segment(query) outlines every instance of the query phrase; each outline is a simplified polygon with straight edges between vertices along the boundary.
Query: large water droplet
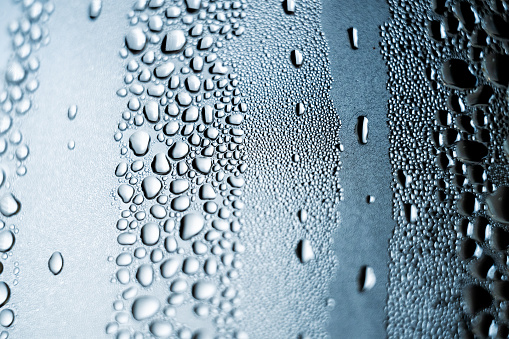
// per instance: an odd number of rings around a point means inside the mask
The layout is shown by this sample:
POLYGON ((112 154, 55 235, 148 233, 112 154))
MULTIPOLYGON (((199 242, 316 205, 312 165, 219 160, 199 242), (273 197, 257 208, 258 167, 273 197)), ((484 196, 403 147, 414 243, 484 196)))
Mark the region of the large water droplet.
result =
POLYGON ((162 51, 165 53, 174 53, 180 51, 184 46, 186 42, 186 38, 184 32, 181 30, 170 30, 166 35, 163 40, 162 45, 162 51))
POLYGON ((55 275, 57 275, 62 271, 64 263, 63 257, 61 253, 59 252, 54 252, 49 259, 48 264, 49 270, 55 275))
POLYGON ((374 287, 376 283, 376 277, 373 268, 369 266, 362 266, 359 272, 358 281, 358 288, 360 292, 363 292, 371 290, 374 287))
POLYGON ((0 211, 5 217, 9 217, 15 215, 20 211, 21 205, 19 201, 10 193, 3 196, 0 201, 0 211))
POLYGON ((125 39, 126 43, 126 46, 134 53, 138 53, 142 51, 145 47, 147 40, 147 38, 145 34, 141 28, 132 28, 127 35, 125 39))
POLYGON ((188 240, 198 234, 203 229, 205 220, 201 214, 195 212, 184 215, 181 220, 180 225, 180 235, 183 240, 188 240))
POLYGON ((132 308, 132 314, 135 319, 139 321, 150 318, 155 315, 158 311, 160 307, 160 302, 156 297, 150 296, 141 296, 136 299, 133 303, 132 308))

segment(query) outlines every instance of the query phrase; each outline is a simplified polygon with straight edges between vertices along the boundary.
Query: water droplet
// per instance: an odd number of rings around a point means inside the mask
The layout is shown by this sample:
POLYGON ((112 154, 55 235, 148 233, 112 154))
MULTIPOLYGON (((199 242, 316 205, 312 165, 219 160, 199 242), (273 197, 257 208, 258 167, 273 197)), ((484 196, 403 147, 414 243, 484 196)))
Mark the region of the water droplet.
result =
POLYGON ((62 254, 59 252, 54 252, 49 259, 48 264, 49 270, 55 275, 56 275, 60 274, 63 268, 64 262, 62 254))
POLYGON ((102 8, 102 0, 91 0, 89 7, 89 15, 90 19, 94 20, 94 19, 98 18, 101 12, 102 8))
POLYGON ((152 246, 156 244, 159 240, 160 234, 160 230, 158 225, 154 223, 147 223, 142 227, 141 232, 141 238, 143 243, 148 246, 152 246))
POLYGON ((9 217, 15 215, 20 211, 21 205, 19 201, 10 193, 5 195, 0 199, 0 213, 6 217, 9 217))
POLYGON ((77 114, 78 109, 77 105, 73 105, 69 107, 68 112, 68 119, 70 120, 74 120, 77 114))
POLYGON ((136 156, 141 156, 145 155, 148 151, 149 149, 150 139, 151 139, 148 133, 144 131, 138 131, 133 133, 129 139, 129 145, 132 150, 136 156))
POLYGON ((296 49, 292 51, 291 56, 292 62, 295 67, 298 68, 301 66, 304 59, 303 60, 302 53, 296 49))
POLYGON ((13 324, 15 317, 14 312, 10 309, 5 309, 0 312, 0 325, 2 325, 4 327, 9 327, 13 324))
POLYGON ((153 322, 152 322, 149 327, 150 332, 155 336, 158 338, 168 338, 172 334, 173 330, 171 323, 162 320, 158 320, 153 322))
POLYGON ((157 177, 153 176, 148 176, 143 179, 141 186, 142 189, 144 194, 147 199, 153 199, 158 195, 162 188, 162 184, 160 180, 157 177))
POLYGON ((358 140, 360 144, 367 144, 368 136, 368 119, 364 116, 359 116, 357 120, 356 133, 357 131, 358 140))
POLYGON ((349 35, 351 48, 355 50, 358 49, 358 32, 357 28, 353 27, 352 27, 348 29, 348 33, 349 35))
POLYGON ((188 240, 200 233, 204 226, 205 221, 202 215, 193 211, 192 213, 187 214, 181 219, 180 226, 180 235, 183 240, 188 240))
POLYGON ((158 299, 152 296, 141 296, 136 299, 133 303, 132 308, 132 314, 134 318, 139 321, 147 319, 153 316, 158 312, 160 307, 160 303, 158 299))
POLYGON ((2 307, 9 301, 10 297, 10 289, 8 285, 4 282, 0 282, 0 307, 2 307))
POLYGON ((315 259, 315 255, 313 249, 309 240, 308 239, 304 239, 299 241, 296 252, 299 259, 303 264, 307 263, 310 261, 315 259))
POLYGON ((376 282, 376 277, 373 269, 369 266, 362 266, 359 272, 358 281, 358 288, 360 292, 365 292, 370 290, 375 286, 376 282))
POLYGON ((216 287, 214 283, 207 281, 201 280, 194 284, 192 290, 192 294, 195 299, 200 300, 207 300, 211 298, 215 295, 216 291, 216 287))
POLYGON ((162 45, 162 51, 165 53, 174 53, 178 52, 183 49, 183 48, 186 43, 186 38, 184 32, 181 30, 170 30, 166 35, 163 40, 162 45))
POLYGON ((497 221, 502 223, 509 224, 509 187, 505 186, 501 186, 492 194, 487 196, 486 200, 486 204, 488 208, 488 212, 490 213, 491 217, 497 221))
POLYGON ((132 52, 136 54, 141 52, 145 47, 147 40, 147 38, 145 34, 141 28, 132 28, 127 35, 125 39, 126 43, 126 45, 132 52))
POLYGON ((23 67, 19 62, 15 61, 14 61, 9 64, 9 65, 6 72, 6 79, 8 83, 14 84, 18 84, 22 82, 25 79, 26 75, 25 69, 23 67))
POLYGON ((151 285, 153 281, 154 277, 154 273, 151 265, 149 264, 142 264, 138 269, 136 274, 136 278, 140 284, 144 287, 147 287, 151 285))
POLYGON ((9 230, 4 230, 0 232, 0 252, 6 252, 10 250, 13 246, 15 241, 15 237, 13 233, 9 230))

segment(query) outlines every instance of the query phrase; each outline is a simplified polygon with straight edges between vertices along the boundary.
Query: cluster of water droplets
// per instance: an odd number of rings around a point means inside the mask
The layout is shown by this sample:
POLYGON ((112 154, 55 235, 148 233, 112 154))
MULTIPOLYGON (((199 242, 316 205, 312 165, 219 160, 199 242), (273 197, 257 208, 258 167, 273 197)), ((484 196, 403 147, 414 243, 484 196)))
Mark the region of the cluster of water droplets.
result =
POLYGON ((507 337, 509 316, 509 282, 507 273, 509 236, 507 225, 509 221, 508 153, 507 88, 509 84, 509 48, 508 44, 509 8, 504 1, 436 1, 390 2, 394 18, 382 30, 384 55, 389 66, 391 98, 389 102, 389 119, 391 146, 390 156, 394 172, 394 212, 398 222, 389 249, 391 255, 388 312, 388 336, 405 336, 412 335, 435 336, 443 332, 446 336, 507 337))
POLYGON ((114 137, 119 142, 122 160, 114 171, 120 183, 114 194, 120 206, 120 218, 116 224, 121 252, 114 260, 118 268, 114 280, 124 287, 114 304, 114 320, 106 326, 106 332, 120 338, 143 338, 149 333, 158 338, 177 337, 182 338, 247 337, 240 327, 242 313, 238 308, 242 291, 237 283, 244 245, 237 238, 243 227, 243 174, 246 170, 244 151, 244 133, 242 126, 247 107, 242 101, 238 77, 217 54, 227 41, 243 33, 244 1, 208 1, 192 0, 182 1, 136 1, 129 15, 130 26, 125 37, 125 47, 120 51, 126 70, 124 87, 118 90, 118 96, 126 98, 126 106, 114 137))
POLYGON ((328 290, 337 264, 333 248, 333 235, 339 224, 338 206, 342 190, 339 182, 340 156, 339 129, 341 124, 329 94, 332 81, 327 55, 328 49, 320 22, 321 4, 316 1, 288 1, 252 1, 246 10, 245 31, 241 44, 234 46, 235 65, 242 80, 240 85, 250 110, 244 125, 248 139, 246 150, 249 166, 246 172, 245 211, 246 231, 241 236, 246 247, 241 281, 246 292, 242 307, 249 318, 245 323, 245 330, 252 338, 327 338, 326 325, 330 309, 334 307, 335 301, 331 299, 328 290))
MULTIPOLYGON (((15 305, 11 301, 11 287, 18 284, 19 267, 17 262, 11 262, 14 260, 12 251, 19 228, 14 222, 19 223, 21 219, 19 214, 22 205, 14 193, 14 183, 16 178, 25 176, 27 170, 26 165, 30 151, 27 140, 20 131, 20 125, 24 116, 34 109, 34 95, 39 85, 37 74, 39 67, 38 50, 49 43, 49 34, 46 24, 54 8, 52 2, 43 1, 25 0, 17 2, 22 13, 19 19, 11 21, 8 26, 13 52, 7 64, 5 75, 5 87, 0 93, 0 242, 0 250, 1 254, 0 275, 6 269, 12 270, 13 281, 0 280, 0 325, 4 328, 8 328, 13 325, 15 318, 15 305)), ((0 338, 7 338, 9 334, 5 331, 1 331, 0 338)))

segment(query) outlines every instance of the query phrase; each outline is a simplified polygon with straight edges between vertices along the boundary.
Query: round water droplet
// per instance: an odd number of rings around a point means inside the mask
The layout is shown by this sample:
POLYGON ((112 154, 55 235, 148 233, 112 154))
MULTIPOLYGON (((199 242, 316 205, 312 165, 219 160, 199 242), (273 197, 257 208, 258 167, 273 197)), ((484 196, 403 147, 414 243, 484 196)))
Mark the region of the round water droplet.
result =
POLYGON ((138 53, 142 51, 145 47, 147 40, 147 38, 145 34, 141 28, 134 28, 129 31, 129 32, 125 38, 126 44, 127 47, 134 53, 138 53))
POLYGON ((136 278, 140 284, 144 287, 147 287, 151 285, 153 281, 154 275, 154 273, 151 265, 149 264, 142 264, 138 269, 136 274, 136 278))
POLYGON ((139 321, 147 319, 155 315, 158 311, 160 307, 160 302, 156 297, 150 296, 141 296, 136 299, 133 303, 132 308, 132 314, 134 318, 139 321))
POLYGON ((6 72, 6 79, 8 83, 14 84, 18 84, 22 82, 25 79, 26 75, 25 69, 23 67, 19 62, 15 61, 14 61, 9 64, 9 65, 6 72))
POLYGON ((173 330, 171 323, 162 320, 158 320, 151 323, 149 327, 150 332, 156 337, 159 338, 168 338, 172 334, 173 330))
POLYGON ((15 317, 14 312, 10 309, 5 309, 0 312, 0 325, 2 325, 4 327, 10 327, 14 321, 15 317))
POLYGON ((143 179, 141 186, 142 190, 144 194, 147 199, 153 199, 158 195, 162 188, 162 184, 160 180, 157 177, 153 176, 148 176, 143 179))
POLYGON ((168 152, 169 157, 174 160, 178 160, 184 158, 189 152, 189 146, 185 143, 181 141, 178 141, 173 144, 168 152))
POLYGON ((203 281, 199 281, 193 285, 192 292, 193 297, 198 300, 207 300, 211 298, 215 295, 216 291, 216 287, 214 283, 207 281, 201 280, 203 281))

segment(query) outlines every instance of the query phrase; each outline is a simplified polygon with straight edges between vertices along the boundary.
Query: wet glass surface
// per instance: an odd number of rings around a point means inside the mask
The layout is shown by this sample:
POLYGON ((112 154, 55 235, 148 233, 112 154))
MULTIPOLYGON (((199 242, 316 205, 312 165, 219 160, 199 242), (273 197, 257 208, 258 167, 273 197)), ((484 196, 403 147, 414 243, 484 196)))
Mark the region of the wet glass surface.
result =
POLYGON ((509 83, 509 5, 505 1, 281 0, 90 0, 79 2, 53 0, 0 0, 0 338, 312 338, 507 337, 509 333, 507 260, 509 212, 507 90, 509 83))

